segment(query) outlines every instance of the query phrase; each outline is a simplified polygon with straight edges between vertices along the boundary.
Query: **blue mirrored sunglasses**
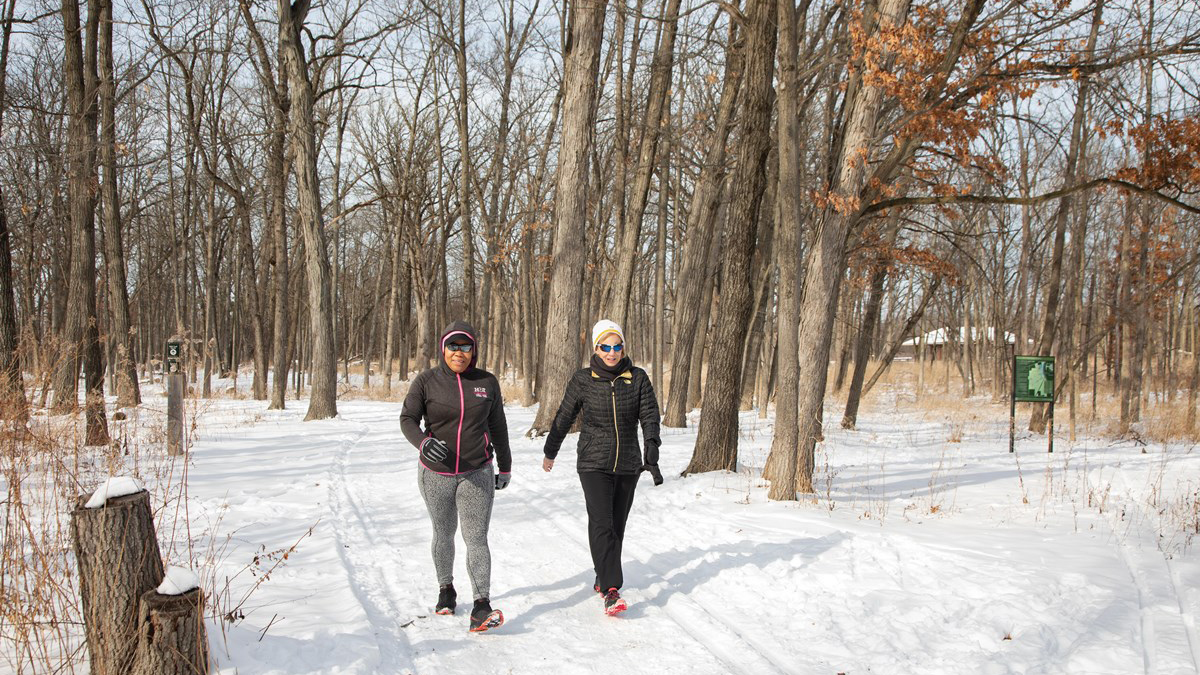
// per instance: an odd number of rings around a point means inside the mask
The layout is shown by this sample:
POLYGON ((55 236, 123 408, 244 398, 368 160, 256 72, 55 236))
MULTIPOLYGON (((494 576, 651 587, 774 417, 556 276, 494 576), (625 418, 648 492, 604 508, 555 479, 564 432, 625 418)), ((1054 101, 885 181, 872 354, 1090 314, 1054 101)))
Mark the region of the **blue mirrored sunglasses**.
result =
POLYGON ((444 347, 450 351, 460 351, 464 353, 470 353, 473 349, 474 344, 468 343, 449 343, 444 347))
POLYGON ((613 345, 601 344, 597 346, 604 352, 609 352, 614 351, 619 352, 623 350, 623 343, 621 344, 613 345))

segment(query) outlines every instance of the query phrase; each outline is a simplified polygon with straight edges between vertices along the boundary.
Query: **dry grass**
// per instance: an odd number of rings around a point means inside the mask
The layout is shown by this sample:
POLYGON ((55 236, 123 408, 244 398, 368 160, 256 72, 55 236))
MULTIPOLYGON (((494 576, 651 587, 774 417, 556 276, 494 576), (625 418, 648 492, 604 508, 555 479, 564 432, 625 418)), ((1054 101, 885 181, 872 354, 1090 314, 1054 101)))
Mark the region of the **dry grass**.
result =
MULTIPOLYGON (((0 434, 0 481, 4 496, 5 523, 0 538, 0 668, 17 674, 86 673, 88 665, 71 534, 71 513, 80 495, 89 493, 108 476, 133 476, 148 489, 163 561, 190 567, 200 575, 213 619, 235 620, 257 585, 233 598, 226 587, 222 593, 214 573, 229 554, 229 538, 217 523, 199 524, 204 533, 194 533, 187 484, 190 462, 186 455, 173 456, 166 454, 166 399, 148 395, 141 406, 124 410, 126 420, 109 420, 110 444, 86 447, 83 414, 50 416, 36 407, 26 427, 6 423, 0 434)), ((199 422, 209 411, 213 401, 191 398, 185 400, 185 447, 192 447, 199 422)))

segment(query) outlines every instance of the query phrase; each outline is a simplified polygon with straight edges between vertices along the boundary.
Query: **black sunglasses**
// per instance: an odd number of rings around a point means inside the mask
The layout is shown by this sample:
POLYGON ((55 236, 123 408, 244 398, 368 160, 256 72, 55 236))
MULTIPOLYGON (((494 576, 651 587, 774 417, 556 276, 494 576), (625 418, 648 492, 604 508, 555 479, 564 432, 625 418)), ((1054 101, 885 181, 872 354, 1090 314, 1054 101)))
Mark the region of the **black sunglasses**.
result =
POLYGON ((602 344, 598 345, 601 350, 606 353, 613 351, 619 352, 623 350, 623 343, 619 344, 613 345, 602 344))
POLYGON ((473 349, 474 345, 470 343, 449 343, 444 347, 450 351, 460 351, 464 353, 470 353, 473 349))

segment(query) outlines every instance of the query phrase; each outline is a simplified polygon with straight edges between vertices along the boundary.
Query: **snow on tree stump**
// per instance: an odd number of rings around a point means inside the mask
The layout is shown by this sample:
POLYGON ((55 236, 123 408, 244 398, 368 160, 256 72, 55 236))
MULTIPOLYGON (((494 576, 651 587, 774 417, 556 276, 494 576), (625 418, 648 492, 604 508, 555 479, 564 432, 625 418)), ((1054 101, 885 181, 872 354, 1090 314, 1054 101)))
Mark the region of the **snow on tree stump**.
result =
POLYGON ((139 489, 134 493, 99 500, 102 505, 87 508, 88 495, 79 499, 71 519, 73 545, 78 565, 80 589, 92 675, 124 675, 129 672, 136 646, 138 606, 141 596, 158 585, 163 576, 163 568, 147 491, 139 489))
POLYGON ((208 643, 203 618, 203 592, 197 588, 178 595, 164 595, 153 589, 142 595, 138 613, 138 636, 133 666, 128 672, 132 675, 194 675, 208 673, 208 643))

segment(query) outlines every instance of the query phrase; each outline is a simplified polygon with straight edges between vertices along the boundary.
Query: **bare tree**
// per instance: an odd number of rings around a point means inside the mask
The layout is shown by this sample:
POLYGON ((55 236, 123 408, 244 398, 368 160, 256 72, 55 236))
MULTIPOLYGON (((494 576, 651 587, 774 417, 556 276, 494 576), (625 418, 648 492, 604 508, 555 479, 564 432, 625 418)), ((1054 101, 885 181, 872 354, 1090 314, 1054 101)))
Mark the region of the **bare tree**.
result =
POLYGON ((581 320, 583 277, 586 249, 584 242, 588 188, 587 165, 590 152, 601 42, 607 0, 582 0, 572 5, 564 48, 563 109, 562 136, 556 185, 553 257, 554 266, 550 284, 550 303, 545 319, 545 335, 538 395, 540 405, 538 414, 529 432, 531 436, 542 435, 548 431, 570 375, 579 366, 583 331, 581 320))
POLYGON ((59 413, 73 411, 77 405, 78 372, 82 361, 85 378, 86 443, 91 446, 105 444, 109 441, 103 393, 103 363, 96 309, 95 230, 94 218, 96 202, 92 188, 95 178, 97 107, 97 80, 96 67, 100 13, 98 0, 89 0, 87 24, 81 28, 78 0, 63 0, 62 11, 66 49, 64 71, 70 114, 68 122, 68 199, 73 240, 66 320, 61 340, 66 350, 57 368, 53 409, 59 413), (81 42, 81 33, 86 33, 86 39, 81 42))
POLYGON ((738 410, 744 342, 752 304, 749 261, 753 259, 761 203, 766 186, 765 167, 770 147, 770 127, 773 104, 772 82, 774 74, 777 4, 774 0, 755 0, 747 4, 746 70, 741 119, 742 127, 721 264, 721 294, 719 310, 710 343, 711 353, 696 447, 685 473, 735 469, 737 461, 738 410))
POLYGON ((297 217, 305 242, 312 353, 312 386, 306 420, 323 419, 336 416, 336 357, 334 351, 331 286, 332 278, 326 242, 317 163, 318 159, 313 111, 314 93, 309 77, 308 64, 300 38, 305 19, 310 7, 310 0, 299 0, 294 4, 279 0, 279 34, 284 72, 288 81, 290 104, 290 131, 293 150, 295 154, 298 202, 297 217))

